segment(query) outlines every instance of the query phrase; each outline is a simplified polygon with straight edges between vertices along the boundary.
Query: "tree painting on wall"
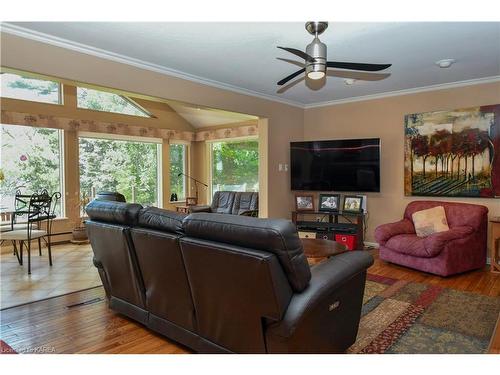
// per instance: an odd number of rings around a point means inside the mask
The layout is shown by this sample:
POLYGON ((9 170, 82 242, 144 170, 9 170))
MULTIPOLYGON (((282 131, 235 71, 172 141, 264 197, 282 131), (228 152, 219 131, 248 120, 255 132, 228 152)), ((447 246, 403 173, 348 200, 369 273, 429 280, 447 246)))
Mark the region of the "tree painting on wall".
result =
POLYGON ((456 110, 411 114, 405 115, 405 195, 410 196, 486 197, 500 197, 500 105, 483 106, 456 110))

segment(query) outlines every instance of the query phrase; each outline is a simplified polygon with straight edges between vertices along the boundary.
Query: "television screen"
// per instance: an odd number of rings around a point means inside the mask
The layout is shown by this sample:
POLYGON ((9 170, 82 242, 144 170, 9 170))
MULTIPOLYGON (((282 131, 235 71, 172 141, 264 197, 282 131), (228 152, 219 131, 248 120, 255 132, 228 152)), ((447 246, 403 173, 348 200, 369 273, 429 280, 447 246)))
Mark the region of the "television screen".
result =
POLYGON ((290 159, 291 171, 291 190, 326 191, 353 192, 380 192, 380 139, 352 139, 350 140, 336 140, 301 142, 292 142, 290 159))

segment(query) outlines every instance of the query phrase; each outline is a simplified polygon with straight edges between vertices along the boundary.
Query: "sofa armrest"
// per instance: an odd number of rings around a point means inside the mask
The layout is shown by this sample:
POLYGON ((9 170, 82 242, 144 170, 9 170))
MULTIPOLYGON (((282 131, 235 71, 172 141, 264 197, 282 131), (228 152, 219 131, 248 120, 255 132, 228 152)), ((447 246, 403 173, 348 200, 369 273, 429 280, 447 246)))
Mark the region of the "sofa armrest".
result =
POLYGON ((211 206, 209 205, 194 205, 189 207, 189 213, 194 213, 205 212, 210 213, 211 211, 211 206))
POLYGON ((332 257, 327 261, 321 263, 311 269, 312 277, 308 287, 302 292, 293 295, 283 319, 268 326, 266 332, 267 345, 270 352, 279 353, 326 353, 341 352, 345 350, 355 341, 360 317, 367 270, 373 263, 373 257, 366 251, 353 251, 332 257))
POLYGON ((409 219, 404 219, 397 222, 385 224, 378 226, 375 230, 375 237, 377 241, 380 245, 384 245, 391 237, 402 234, 415 234, 415 229, 413 224, 409 219))
POLYGON ((243 216, 258 217, 258 212, 260 211, 256 210, 250 210, 242 212, 238 215, 243 216))
POLYGON ((435 233, 426 237, 424 240, 424 246, 430 255, 435 256, 441 252, 446 244, 451 241, 464 238, 474 233, 474 229, 469 226, 457 226, 459 227, 454 227, 447 231, 435 233))

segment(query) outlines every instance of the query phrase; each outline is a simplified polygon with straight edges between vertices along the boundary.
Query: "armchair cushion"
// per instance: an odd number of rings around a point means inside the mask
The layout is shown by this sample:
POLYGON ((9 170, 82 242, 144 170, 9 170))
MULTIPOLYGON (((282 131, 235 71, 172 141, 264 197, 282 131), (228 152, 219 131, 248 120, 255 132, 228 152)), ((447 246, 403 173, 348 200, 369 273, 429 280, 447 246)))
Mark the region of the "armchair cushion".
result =
POLYGON ((415 234, 415 229, 413 224, 409 219, 404 219, 395 223, 383 224, 376 228, 375 233, 375 237, 379 244, 384 245, 390 238, 400 234, 415 234))
POLYGON ((432 234, 440 232, 448 231, 449 228, 446 216, 445 210, 443 206, 437 206, 435 207, 415 212, 412 214, 412 218, 415 229, 417 236, 421 237, 425 237, 432 234))
POLYGON ((447 231, 436 233, 429 236, 424 239, 424 246, 426 250, 431 256, 435 256, 439 254, 444 248, 448 242, 455 240, 464 238, 468 236, 474 232, 473 228, 468 226, 461 226, 459 227, 455 227, 447 231))
POLYGON ((439 255, 443 250, 448 242, 466 237, 473 233, 473 228, 466 226, 453 228, 445 232, 436 233, 424 238, 419 237, 415 234, 402 234, 391 237, 385 244, 386 247, 392 250, 400 253, 417 257, 429 258, 439 255))

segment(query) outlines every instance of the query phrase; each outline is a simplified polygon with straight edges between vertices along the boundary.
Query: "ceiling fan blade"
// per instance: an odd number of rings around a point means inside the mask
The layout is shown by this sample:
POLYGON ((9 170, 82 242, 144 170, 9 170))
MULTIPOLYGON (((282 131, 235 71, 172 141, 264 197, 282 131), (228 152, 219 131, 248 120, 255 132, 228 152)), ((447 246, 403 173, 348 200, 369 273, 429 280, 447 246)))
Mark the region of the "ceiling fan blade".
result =
POLYGON ((312 62, 316 60, 311 56, 304 52, 297 49, 292 48, 282 47, 278 46, 277 48, 281 49, 296 55, 304 59, 304 60, 312 62))
POLYGON ((343 62, 327 61, 327 67, 335 68, 352 70, 371 71, 378 71, 383 70, 388 68, 393 64, 377 64, 359 63, 343 62))
POLYGON ((281 80, 276 84, 278 85, 283 85, 300 74, 305 72, 305 68, 303 68, 299 70, 281 80))

